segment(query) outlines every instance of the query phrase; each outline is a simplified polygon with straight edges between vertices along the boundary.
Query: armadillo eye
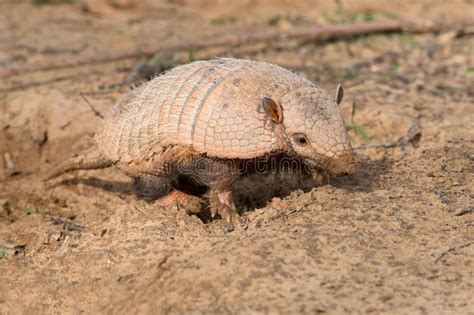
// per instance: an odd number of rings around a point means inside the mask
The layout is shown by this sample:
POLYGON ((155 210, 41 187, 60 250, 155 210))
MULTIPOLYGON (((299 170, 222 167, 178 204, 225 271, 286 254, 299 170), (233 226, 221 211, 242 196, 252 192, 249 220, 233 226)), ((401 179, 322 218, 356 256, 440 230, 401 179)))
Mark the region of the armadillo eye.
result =
POLYGON ((304 134, 295 134, 294 136, 294 140, 296 143, 297 144, 301 146, 305 146, 309 144, 309 140, 307 138, 304 134))

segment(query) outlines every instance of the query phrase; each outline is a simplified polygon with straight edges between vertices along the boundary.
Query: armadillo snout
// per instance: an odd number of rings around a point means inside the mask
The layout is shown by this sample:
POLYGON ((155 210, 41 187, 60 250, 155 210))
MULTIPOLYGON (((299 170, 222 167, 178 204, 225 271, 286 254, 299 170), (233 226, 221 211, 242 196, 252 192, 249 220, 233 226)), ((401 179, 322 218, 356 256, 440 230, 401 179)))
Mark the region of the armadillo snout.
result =
POLYGON ((357 164, 353 156, 352 152, 339 155, 331 159, 328 164, 328 170, 331 175, 336 176, 341 176, 350 175, 354 173, 357 169, 357 164))

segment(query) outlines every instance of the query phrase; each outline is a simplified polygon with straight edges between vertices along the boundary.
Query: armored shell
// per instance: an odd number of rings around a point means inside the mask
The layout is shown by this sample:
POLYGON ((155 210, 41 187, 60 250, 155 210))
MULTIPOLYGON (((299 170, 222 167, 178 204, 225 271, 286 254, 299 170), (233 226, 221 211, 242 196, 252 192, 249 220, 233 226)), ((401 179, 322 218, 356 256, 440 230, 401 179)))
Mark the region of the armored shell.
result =
POLYGON ((356 167, 344 122, 338 106, 342 99, 343 89, 338 87, 335 99, 317 85, 278 66, 268 63, 234 59, 216 59, 209 61, 200 61, 178 67, 140 86, 128 94, 110 110, 96 134, 97 148, 89 153, 64 161, 46 176, 46 180, 72 170, 106 168, 114 165, 134 178, 134 185, 139 195, 153 198, 158 204, 167 205, 168 200, 182 204, 190 211, 195 208, 188 202, 196 197, 183 192, 180 183, 180 175, 189 176, 198 189, 201 185, 209 188, 209 199, 212 217, 219 214, 226 223, 226 231, 232 231, 240 219, 232 198, 232 185, 240 175, 241 163, 234 160, 258 158, 272 152, 288 154, 301 160, 313 170, 324 170, 333 175, 351 174, 356 167))
MULTIPOLYGON (((111 109, 95 136, 99 148, 105 156, 113 161, 127 163, 140 160, 163 150, 169 146, 178 145, 210 157, 248 159, 262 156, 278 148, 278 142, 262 108, 262 99, 266 97, 282 101, 285 119, 309 128, 323 120, 334 120, 337 129, 343 122, 338 110, 338 117, 326 116, 323 108, 302 104, 296 100, 288 99, 296 94, 304 94, 311 98, 314 104, 334 104, 334 99, 312 82, 296 75, 290 71, 270 63, 226 58, 207 61, 199 61, 177 67, 136 88, 111 109)), ((337 135, 331 139, 327 137, 331 130, 321 131, 321 135, 334 143, 334 147, 340 146, 339 150, 343 149, 347 142, 344 135, 337 135)))

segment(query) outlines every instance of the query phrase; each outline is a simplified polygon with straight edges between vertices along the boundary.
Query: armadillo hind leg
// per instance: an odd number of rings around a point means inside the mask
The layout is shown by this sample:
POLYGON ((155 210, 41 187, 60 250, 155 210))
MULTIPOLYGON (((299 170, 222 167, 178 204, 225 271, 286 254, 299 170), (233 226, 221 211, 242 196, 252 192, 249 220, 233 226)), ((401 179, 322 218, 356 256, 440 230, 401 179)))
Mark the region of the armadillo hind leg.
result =
POLYGON ((92 151, 92 152, 82 155, 75 157, 65 161, 56 167, 45 176, 44 179, 46 181, 68 172, 76 170, 80 170, 101 169, 109 167, 115 164, 110 160, 103 156, 101 152, 97 151, 92 151))
POLYGON ((133 185, 135 192, 140 199, 144 199, 146 201, 162 207, 168 207, 172 205, 177 205, 180 207, 184 208, 187 213, 198 213, 202 210, 203 202, 201 198, 183 192, 174 187, 173 186, 174 179, 169 176, 161 176, 149 174, 146 174, 139 177, 134 177, 133 181, 133 185))
POLYGON ((139 199, 142 199, 148 202, 153 202, 157 199, 166 195, 170 193, 172 189, 171 179, 163 176, 150 175, 146 174, 139 177, 133 177, 133 187, 135 192, 139 199))
POLYGON ((224 222, 224 232, 228 233, 234 231, 236 227, 241 226, 244 222, 240 217, 235 206, 232 195, 232 191, 229 189, 215 189, 211 188, 209 196, 210 200, 211 215, 214 217, 219 214, 224 222))
POLYGON ((203 205, 203 200, 199 197, 188 194, 176 189, 172 189, 170 193, 165 196, 158 198, 155 202, 155 204, 164 207, 168 207, 172 205, 176 205, 182 208, 189 214, 195 214, 201 212, 203 205))

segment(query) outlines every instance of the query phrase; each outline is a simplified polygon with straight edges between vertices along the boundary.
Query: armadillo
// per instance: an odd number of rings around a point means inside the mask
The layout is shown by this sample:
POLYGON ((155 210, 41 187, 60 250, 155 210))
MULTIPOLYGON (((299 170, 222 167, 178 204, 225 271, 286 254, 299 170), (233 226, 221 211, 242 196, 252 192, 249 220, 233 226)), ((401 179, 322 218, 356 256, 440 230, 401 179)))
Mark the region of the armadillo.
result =
POLYGON ((342 115, 339 108, 343 95, 343 88, 339 86, 334 97, 316 84, 281 67, 270 63, 228 58, 221 58, 208 61, 198 61, 177 67, 132 90, 108 112, 95 134, 96 146, 93 151, 62 163, 51 172, 47 180, 69 171, 81 169, 96 169, 114 166, 133 178, 138 191, 166 204, 172 201, 184 204, 193 198, 180 184, 183 177, 208 189, 212 216, 219 214, 225 223, 226 230, 231 231, 240 220, 232 195, 232 189, 236 179, 246 171, 242 166, 247 161, 273 156, 282 152, 301 161, 313 171, 323 171, 336 176, 354 173, 356 165, 342 115))

